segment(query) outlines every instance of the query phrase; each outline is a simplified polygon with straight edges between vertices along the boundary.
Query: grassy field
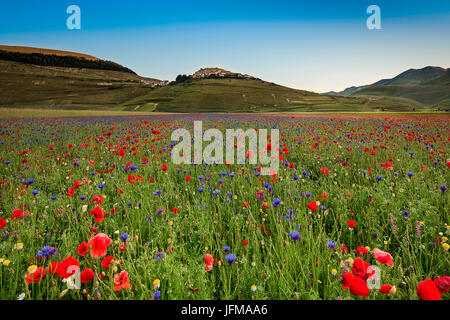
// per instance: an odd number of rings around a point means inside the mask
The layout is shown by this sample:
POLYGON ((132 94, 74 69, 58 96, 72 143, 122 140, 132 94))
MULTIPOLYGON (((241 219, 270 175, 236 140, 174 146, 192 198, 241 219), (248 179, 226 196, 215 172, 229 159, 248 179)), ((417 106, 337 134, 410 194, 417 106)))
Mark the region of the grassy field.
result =
POLYGON ((389 86, 376 86, 363 89, 354 94, 353 96, 360 97, 380 99, 387 101, 393 101, 406 104, 414 107, 419 110, 427 106, 433 106, 434 109, 441 110, 450 109, 450 104, 447 103, 450 99, 450 85, 391 85, 389 86))
MULTIPOLYGON (((180 84, 158 88, 123 104, 126 110, 133 110, 136 105, 144 105, 148 103, 156 104, 156 111, 185 112, 249 112, 253 113, 276 112, 339 112, 343 111, 352 112, 377 111, 382 109, 394 111, 412 111, 409 106, 398 103, 372 102, 362 98, 333 97, 285 87, 259 80, 247 79, 194 79, 180 84)), ((150 105, 152 109, 155 107, 150 105)))
POLYGON ((52 67, 38 66, 0 60, 0 107, 54 109, 72 109, 87 110, 92 109, 121 110, 121 104, 137 96, 145 94, 152 89, 148 86, 142 84, 141 80, 153 82, 157 80, 140 77, 130 73, 104 70, 52 67))
POLYGON ((168 114, 166 113, 150 112, 110 110, 86 110, 52 109, 18 108, 0 108, 0 118, 44 118, 67 117, 98 117, 121 116, 140 116, 154 114, 168 114))
MULTIPOLYGON (((256 113, 273 112, 349 112, 390 111, 397 112, 414 111, 410 101, 385 101, 375 96, 376 100, 356 97, 334 97, 301 90, 292 89, 260 80, 248 79, 196 79, 173 85, 156 88, 151 88, 150 83, 160 83, 159 80, 144 78, 130 73, 90 69, 83 69, 39 66, 0 60, 0 107, 9 108, 24 108, 49 109, 134 111, 151 112, 175 112, 179 113, 190 112, 206 113, 211 112, 231 113, 242 112, 256 113)), ((422 105, 415 110, 423 110, 422 105)))
POLYGON ((181 299, 326 299, 333 300, 449 298, 449 293, 438 293, 447 288, 450 262, 448 246, 450 204, 446 188, 450 183, 449 116, 416 114, 316 114, 219 115, 174 115, 81 117, 68 119, 0 119, 0 299, 74 299, 78 300, 181 299), (171 162, 172 132, 181 127, 192 131, 193 119, 203 120, 203 130, 214 127, 223 132, 230 128, 280 129, 280 146, 271 146, 280 160, 280 168, 275 176, 261 176, 257 165, 218 164, 176 165, 171 162), (372 280, 378 277, 381 281, 372 285, 372 280))

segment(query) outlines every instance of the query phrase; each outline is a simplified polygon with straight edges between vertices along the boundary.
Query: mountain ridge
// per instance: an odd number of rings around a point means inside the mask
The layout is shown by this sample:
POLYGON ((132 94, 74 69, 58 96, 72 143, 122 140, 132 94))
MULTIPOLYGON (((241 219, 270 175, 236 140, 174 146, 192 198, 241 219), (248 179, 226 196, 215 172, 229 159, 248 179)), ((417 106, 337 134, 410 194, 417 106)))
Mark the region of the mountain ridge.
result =
POLYGON ((350 87, 338 92, 331 91, 322 94, 331 96, 352 97, 359 97, 373 100, 391 102, 399 102, 407 104, 414 110, 426 108, 430 109, 450 111, 450 68, 445 68, 433 66, 427 66, 420 69, 409 69, 390 79, 383 79, 368 85, 350 87))
POLYGON ((358 86, 352 86, 345 89, 341 91, 334 91, 324 92, 321 94, 331 95, 335 95, 348 96, 360 90, 373 86, 385 85, 402 84, 422 84, 433 80, 445 75, 445 73, 449 72, 450 68, 445 69, 445 68, 434 66, 426 66, 425 68, 417 69, 411 68, 403 72, 392 78, 382 79, 371 84, 364 85, 358 86), (430 71, 438 71, 441 73, 434 72, 434 74, 438 74, 436 76, 428 77, 425 79, 420 79, 415 81, 410 79, 416 79, 417 73, 429 72, 430 71), (405 78, 407 79, 405 82, 405 78))

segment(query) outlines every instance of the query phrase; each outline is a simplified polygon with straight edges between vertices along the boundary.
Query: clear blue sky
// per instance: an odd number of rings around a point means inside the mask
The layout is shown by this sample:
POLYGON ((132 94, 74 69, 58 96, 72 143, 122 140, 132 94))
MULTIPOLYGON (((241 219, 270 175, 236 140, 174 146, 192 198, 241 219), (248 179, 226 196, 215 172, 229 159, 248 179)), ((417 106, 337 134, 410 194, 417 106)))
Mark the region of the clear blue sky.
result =
POLYGON ((30 0, 26 1, 0 1, 0 44, 32 46, 82 52, 123 64, 143 76, 172 80, 180 73, 192 73, 201 67, 222 67, 229 70, 254 75, 263 79, 296 88, 322 92, 332 90, 341 90, 349 86, 366 84, 395 75, 410 68, 419 68, 429 65, 450 67, 450 0, 411 0, 407 1, 385 0, 357 0, 353 1, 333 0, 297 1, 233 0, 185 1, 171 0, 130 0, 126 1, 64 0, 44 1, 30 0), (67 7, 76 3, 81 9, 81 30, 70 30, 66 29, 67 7), (375 4, 381 8, 381 30, 368 30, 366 26, 367 6, 375 4))

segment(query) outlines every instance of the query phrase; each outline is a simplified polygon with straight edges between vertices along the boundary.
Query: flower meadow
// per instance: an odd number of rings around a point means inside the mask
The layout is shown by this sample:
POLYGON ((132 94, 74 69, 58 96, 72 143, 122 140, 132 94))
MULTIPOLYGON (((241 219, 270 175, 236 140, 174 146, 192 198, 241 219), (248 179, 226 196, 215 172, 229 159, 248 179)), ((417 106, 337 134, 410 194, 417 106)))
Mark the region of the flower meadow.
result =
POLYGON ((148 116, 18 119, 0 120, 0 299, 150 300, 195 299, 324 299, 328 300, 403 299, 450 299, 449 245, 450 119, 449 115, 366 114, 272 115, 156 115, 148 116), (276 175, 262 176, 260 167, 248 164, 210 164, 174 165, 171 160, 171 151, 176 142, 171 141, 171 133, 178 128, 192 130, 194 120, 203 120, 203 128, 216 128, 223 131, 230 128, 279 129, 280 146, 266 145, 279 153, 280 167, 276 175))

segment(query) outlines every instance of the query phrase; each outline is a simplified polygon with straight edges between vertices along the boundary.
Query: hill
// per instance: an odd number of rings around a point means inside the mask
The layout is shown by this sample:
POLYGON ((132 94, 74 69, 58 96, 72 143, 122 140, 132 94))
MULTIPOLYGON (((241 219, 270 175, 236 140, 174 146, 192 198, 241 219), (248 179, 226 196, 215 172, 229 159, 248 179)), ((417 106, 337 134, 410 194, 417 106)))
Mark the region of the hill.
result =
POLYGON ((197 78, 190 76, 177 77, 178 81, 174 81, 170 85, 156 88, 144 95, 131 100, 123 104, 124 110, 132 110, 137 105, 142 106, 135 110, 144 111, 173 112, 304 112, 351 112, 380 110, 386 108, 395 111, 407 111, 406 106, 399 103, 393 103, 388 106, 383 103, 377 104, 363 98, 343 97, 335 97, 323 95, 317 93, 289 88, 255 78, 225 77, 216 77, 211 75, 207 77, 197 78))
POLYGON ((410 106, 415 110, 431 109, 440 110, 450 110, 450 69, 429 66, 421 69, 410 69, 402 73, 391 79, 384 79, 376 82, 370 85, 358 86, 354 86, 346 89, 340 92, 327 92, 326 95, 366 98, 377 101, 396 102, 406 104, 410 106))
MULTIPOLYGON (((351 97, 322 95, 317 93, 289 88, 262 80, 252 76, 217 68, 203 68, 190 75, 180 75, 171 83, 150 78, 140 77, 132 71, 116 63, 102 60, 95 57, 71 52, 33 48, 0 46, 0 107, 97 110, 112 110, 172 112, 327 112, 394 111, 412 111, 408 101, 388 101, 363 97, 351 97)), ((437 79, 429 78, 430 82, 437 79)))
POLYGON ((41 66, 16 62, 0 60, 0 107, 32 108, 83 109, 108 109, 115 110, 120 109, 120 104, 138 96, 146 94, 153 87, 165 84, 165 82, 155 79, 141 77, 132 73, 116 71, 95 69, 75 68, 41 66))
POLYGON ((26 50, 13 51, 10 47, 8 50, 0 50, 0 60, 19 62, 24 63, 44 66, 65 67, 79 68, 96 69, 118 71, 130 73, 135 73, 131 70, 114 62, 93 58, 86 58, 82 55, 73 56, 68 52, 63 53, 61 50, 58 54, 50 53, 44 53, 50 50, 43 49, 43 53, 34 52, 31 49, 29 54, 26 50))
POLYGON ((66 56, 71 56, 79 58, 83 58, 89 60, 95 61, 100 59, 96 57, 90 55, 74 52, 58 50, 50 49, 39 48, 19 46, 14 46, 0 45, 0 50, 2 51, 15 52, 26 54, 31 54, 33 53, 49 55, 66 56))

